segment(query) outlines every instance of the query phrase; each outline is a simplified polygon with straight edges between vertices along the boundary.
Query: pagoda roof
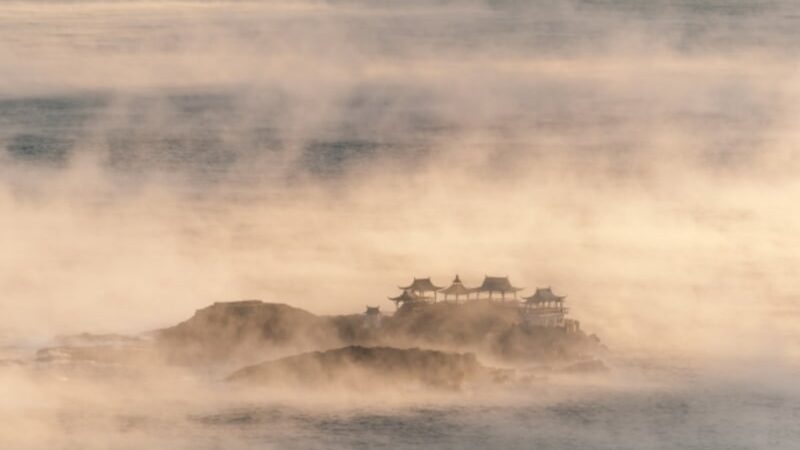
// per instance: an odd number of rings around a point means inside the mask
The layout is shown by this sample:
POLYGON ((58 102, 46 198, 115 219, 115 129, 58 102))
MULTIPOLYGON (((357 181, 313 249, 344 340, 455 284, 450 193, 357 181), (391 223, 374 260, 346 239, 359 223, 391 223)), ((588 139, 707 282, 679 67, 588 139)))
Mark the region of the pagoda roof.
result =
POLYGON ((400 287, 400 289, 415 291, 420 292, 437 291, 443 288, 442 287, 434 285, 431 281, 430 277, 426 278, 414 278, 412 283, 408 286, 400 287))
POLYGON ((409 290, 405 289, 401 295, 394 297, 388 297, 389 300, 397 302, 416 301, 420 299, 420 297, 409 290))
POLYGON ((522 288, 512 286, 508 278, 509 277, 501 277, 485 276, 483 283, 477 290, 479 291, 486 292, 490 291, 495 292, 514 292, 522 290, 522 288))
POLYGON ((563 296, 558 296, 553 293, 551 287, 545 288, 537 288, 535 293, 528 297, 524 297, 525 301, 531 303, 541 302, 556 301, 561 301, 567 297, 563 296))
POLYGON ((463 295, 471 293, 475 291, 474 289, 465 287, 457 274, 452 284, 448 287, 439 291, 444 294, 451 295, 463 295))

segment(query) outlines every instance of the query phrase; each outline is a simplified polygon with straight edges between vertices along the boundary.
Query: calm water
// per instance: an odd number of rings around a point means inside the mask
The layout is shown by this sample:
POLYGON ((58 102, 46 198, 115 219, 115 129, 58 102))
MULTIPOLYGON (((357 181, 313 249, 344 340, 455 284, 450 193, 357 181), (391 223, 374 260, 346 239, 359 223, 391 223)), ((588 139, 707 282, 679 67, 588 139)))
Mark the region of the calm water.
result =
MULTIPOLYGON (((242 449, 259 448, 508 448, 569 449, 794 449, 800 440, 800 393, 789 379, 767 373, 770 383, 725 374, 714 380, 694 369, 650 361, 630 360, 619 362, 611 374, 598 377, 555 378, 526 385, 466 389, 458 393, 395 392, 376 390, 374 395, 319 391, 237 394, 215 383, 199 385, 185 398, 175 392, 187 392, 179 380, 171 380, 173 392, 129 379, 128 386, 140 386, 142 395, 121 392, 109 397, 110 378, 96 379, 88 390, 75 379, 59 381, 66 390, 46 388, 51 397, 46 401, 35 396, 13 412, 0 410, 5 422, 16 426, 2 431, 35 430, 38 434, 0 434, 11 438, 12 448, 107 449, 142 448, 242 449)), ((5 376, 4 382, 16 380, 5 376)))
POLYGON ((557 155, 573 167, 615 176, 639 176, 637 160, 647 157, 655 136, 675 133, 696 138, 683 156, 714 169, 747 168, 756 153, 782 136, 784 119, 794 109, 779 99, 788 94, 780 81, 800 48, 800 11, 794 2, 768 1, 605 1, 447 3, 418 1, 404 10, 387 3, 331 2, 323 9, 285 8, 280 2, 200 7, 168 2, 158 9, 138 3, 22 2, 0 14, 0 32, 8 73, 0 85, 0 160, 7 166, 66 167, 88 153, 120 179, 127 174, 154 171, 203 183, 225 180, 354 175, 380 160, 410 171, 433 160, 448 140, 479 134, 477 145, 494 153, 485 170, 513 168, 522 155, 557 155))

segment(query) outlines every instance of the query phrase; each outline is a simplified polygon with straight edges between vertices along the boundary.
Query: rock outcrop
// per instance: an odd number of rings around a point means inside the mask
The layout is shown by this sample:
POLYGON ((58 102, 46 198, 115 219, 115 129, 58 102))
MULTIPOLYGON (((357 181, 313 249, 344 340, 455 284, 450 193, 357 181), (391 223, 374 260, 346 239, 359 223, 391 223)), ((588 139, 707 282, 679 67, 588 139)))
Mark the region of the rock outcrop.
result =
POLYGON ((521 310, 514 305, 485 301, 475 301, 459 304, 442 302, 438 303, 403 307, 395 315, 384 318, 380 328, 364 330, 359 321, 349 320, 344 316, 333 319, 341 339, 345 342, 364 345, 415 346, 440 349, 475 352, 481 355, 509 361, 520 360, 575 360, 584 359, 600 349, 599 341, 580 332, 568 332, 562 328, 551 328, 535 326, 528 324, 521 310))
POLYGON ((301 309, 282 304, 266 303, 256 300, 217 303, 197 311, 190 319, 175 326, 156 332, 155 337, 158 345, 169 359, 177 362, 200 363, 237 360, 248 361, 261 360, 267 355, 283 352, 292 352, 334 347, 340 345, 337 331, 330 321, 301 309))
POLYGON ((371 387, 402 386, 420 386, 450 389, 457 389, 470 382, 485 381, 499 382, 511 376, 509 371, 488 368, 479 363, 473 353, 455 353, 430 350, 376 347, 349 346, 333 350, 304 353, 240 369, 226 379, 232 382, 257 384, 262 386, 293 385, 309 388, 348 387, 363 390, 371 387))

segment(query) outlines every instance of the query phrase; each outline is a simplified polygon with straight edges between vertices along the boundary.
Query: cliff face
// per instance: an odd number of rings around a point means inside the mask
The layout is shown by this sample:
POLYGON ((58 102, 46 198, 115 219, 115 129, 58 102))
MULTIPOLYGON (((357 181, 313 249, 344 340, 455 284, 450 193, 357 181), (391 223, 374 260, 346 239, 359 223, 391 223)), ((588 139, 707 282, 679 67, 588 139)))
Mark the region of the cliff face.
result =
POLYGON ((368 390, 371 386, 385 388, 389 385, 415 385, 451 389, 461 388, 465 383, 490 380, 499 382, 507 376, 507 372, 488 368, 480 364, 473 354, 450 353, 431 350, 350 346, 322 352, 314 352, 297 355, 240 369, 228 377, 228 381, 272 386, 277 385, 297 385, 309 388, 324 388, 334 385, 368 390))

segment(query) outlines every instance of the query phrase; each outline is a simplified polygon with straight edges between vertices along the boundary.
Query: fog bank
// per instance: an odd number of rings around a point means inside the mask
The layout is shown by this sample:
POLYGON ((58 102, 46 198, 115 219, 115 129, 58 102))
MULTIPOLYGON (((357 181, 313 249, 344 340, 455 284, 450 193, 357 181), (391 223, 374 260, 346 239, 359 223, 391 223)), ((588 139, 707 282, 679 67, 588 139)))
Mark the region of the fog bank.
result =
POLYGON ((0 292, 1 334, 36 339, 73 331, 140 331, 173 323, 214 301, 247 298, 287 302, 320 313, 356 312, 368 304, 391 308, 385 297, 414 276, 430 276, 444 285, 458 272, 467 284, 478 284, 484 275, 506 275, 527 290, 549 285, 567 295, 574 316, 611 346, 718 356, 744 354, 777 360, 797 356, 797 215, 792 212, 798 194, 796 144, 797 97, 795 5, 788 3, 709 3, 706 9, 669 1, 648 5, 572 2, 524 5, 512 2, 418 3, 408 9, 355 2, 13 2, 0 12, 0 292))

